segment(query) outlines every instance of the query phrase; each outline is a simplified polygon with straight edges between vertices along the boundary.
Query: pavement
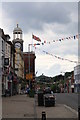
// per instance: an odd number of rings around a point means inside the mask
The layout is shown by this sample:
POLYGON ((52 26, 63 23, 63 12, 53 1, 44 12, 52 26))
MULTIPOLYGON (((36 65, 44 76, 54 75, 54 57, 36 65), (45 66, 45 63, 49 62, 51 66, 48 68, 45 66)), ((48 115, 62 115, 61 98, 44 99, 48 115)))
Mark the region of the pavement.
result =
POLYGON ((38 106, 37 101, 37 99, 31 98, 29 96, 25 95, 14 95, 16 96, 8 97, 3 97, 2 100, 2 118, 41 118, 42 116, 42 111, 45 111, 46 115, 46 118, 78 118, 78 116, 77 111, 74 110, 67 106, 63 104, 58 104, 56 103, 55 107, 48 107, 42 106, 38 106))

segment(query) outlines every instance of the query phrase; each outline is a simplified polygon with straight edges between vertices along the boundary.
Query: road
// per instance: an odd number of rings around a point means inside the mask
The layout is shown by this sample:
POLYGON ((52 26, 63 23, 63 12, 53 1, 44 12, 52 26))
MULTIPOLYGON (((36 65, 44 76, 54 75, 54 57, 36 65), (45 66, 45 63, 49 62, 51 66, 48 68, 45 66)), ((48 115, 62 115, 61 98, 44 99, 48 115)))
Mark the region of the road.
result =
POLYGON ((72 93, 55 93, 56 95, 56 103, 59 104, 65 104, 70 107, 76 110, 77 112, 78 110, 78 94, 72 93))

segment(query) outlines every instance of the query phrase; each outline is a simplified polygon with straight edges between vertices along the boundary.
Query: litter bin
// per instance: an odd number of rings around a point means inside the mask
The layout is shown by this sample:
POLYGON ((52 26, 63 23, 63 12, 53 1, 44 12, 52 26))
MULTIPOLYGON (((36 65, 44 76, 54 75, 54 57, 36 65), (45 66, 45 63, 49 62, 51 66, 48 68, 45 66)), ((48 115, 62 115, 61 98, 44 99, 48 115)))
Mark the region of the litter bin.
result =
POLYGON ((35 92, 33 91, 35 90, 30 90, 29 93, 29 97, 34 97, 35 92))
POLYGON ((38 94, 38 106, 44 106, 44 99, 43 92, 40 91, 38 94))

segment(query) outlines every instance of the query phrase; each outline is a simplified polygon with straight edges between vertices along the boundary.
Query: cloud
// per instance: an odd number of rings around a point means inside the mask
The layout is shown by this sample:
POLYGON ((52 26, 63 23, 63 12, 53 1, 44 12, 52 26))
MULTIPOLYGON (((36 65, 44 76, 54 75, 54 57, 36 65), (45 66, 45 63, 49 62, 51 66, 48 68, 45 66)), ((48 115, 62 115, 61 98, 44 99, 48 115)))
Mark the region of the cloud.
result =
MULTIPOLYGON (((70 62, 66 61, 59 60, 54 57, 54 55, 56 55, 63 58, 75 61, 77 61, 78 47, 78 41, 76 38, 75 40, 74 39, 70 40, 66 40, 61 42, 57 42, 49 44, 46 43, 45 45, 35 46, 41 50, 35 49, 37 50, 34 50, 34 47, 33 50, 35 51, 36 57, 36 72, 38 69, 38 74, 36 75, 41 75, 41 73, 45 73, 43 74, 51 76, 55 75, 60 74, 60 71, 69 71, 74 69, 75 64, 70 62), (53 54, 53 57, 42 52, 43 50, 45 51, 53 54), (55 70, 55 72, 51 69, 55 67, 57 68, 55 70), (55 66, 59 66, 57 67, 55 66)), ((54 36, 56 39, 56 35, 52 33, 53 32, 48 29, 45 30, 44 30, 42 34, 40 31, 35 31, 36 35, 39 35, 40 39, 41 37, 42 42, 45 40, 51 41, 54 36), (46 34, 47 33, 49 34, 46 34)), ((26 38, 25 41, 24 51, 27 51, 28 49, 28 44, 31 43, 32 43, 32 37, 31 39, 32 35, 31 32, 29 32, 23 37, 26 38)), ((33 43, 37 43, 34 39, 33 42, 33 43)), ((64 34, 63 37, 66 37, 64 34)))
MULTIPOLYGON (((41 73, 44 73, 44 75, 53 76, 60 74, 61 71, 65 72, 70 71, 72 71, 76 65, 77 64, 73 63, 63 60, 60 60, 56 58, 49 55, 43 54, 45 55, 41 55, 37 54, 40 52, 37 52, 36 55, 36 72, 38 69, 38 75, 41 75, 41 73)), ((66 58, 68 59, 75 60, 79 59, 74 55, 67 55, 66 58)))
POLYGON ((24 29, 24 32, 29 31, 34 28, 36 30, 42 30, 45 23, 46 24, 56 24, 60 25, 59 24, 63 25, 67 24, 67 25, 72 22, 72 20, 70 16, 72 11, 73 10, 74 10, 75 6, 75 4, 73 4, 67 2, 68 3, 62 2, 63 3, 52 2, 48 3, 46 2, 42 3, 44 2, 38 2, 40 3, 36 2, 37 3, 33 2, 28 3, 26 2, 10 2, 12 3, 8 2, 10 3, 3 3, 2 6, 5 12, 6 12, 6 16, 5 17, 7 16, 9 19, 12 19, 13 23, 16 22, 14 23, 18 22, 22 25, 24 26, 20 26, 24 29), (74 7, 73 9, 72 4, 74 5, 74 7))
MULTIPOLYGON (((38 43, 34 40, 32 40, 32 33, 37 36, 39 36, 43 43, 44 40, 49 41, 56 40, 60 38, 66 37, 72 35, 74 35, 78 33, 78 3, 60 2, 37 2, 14 2, 4 2, 2 5, 2 28, 4 29, 5 33, 10 35, 11 36, 11 40, 13 39, 13 35, 12 34, 14 27, 16 27, 16 23, 19 23, 19 27, 23 30, 24 50, 25 52, 28 51, 28 44, 33 43, 38 43)), ((56 75, 60 73, 60 71, 69 71, 74 69, 75 64, 67 61, 63 61, 56 59, 57 58, 45 54, 41 51, 37 51, 36 54, 36 72, 38 69, 38 74, 39 76, 42 72, 43 73, 46 75, 52 76, 56 75)), ((67 41, 59 42, 37 46, 39 48, 53 54, 54 56, 54 54, 58 56, 72 60, 77 60, 78 48, 78 41, 76 40, 69 40, 71 41, 65 40, 67 41)), ((34 50, 32 47, 31 50, 34 50)))

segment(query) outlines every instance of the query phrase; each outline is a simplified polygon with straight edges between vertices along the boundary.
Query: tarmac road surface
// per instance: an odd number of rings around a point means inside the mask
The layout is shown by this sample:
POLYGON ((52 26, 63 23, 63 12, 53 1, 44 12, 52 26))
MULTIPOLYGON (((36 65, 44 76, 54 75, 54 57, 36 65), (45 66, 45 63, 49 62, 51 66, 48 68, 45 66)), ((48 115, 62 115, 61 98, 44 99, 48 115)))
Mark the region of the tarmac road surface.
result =
POLYGON ((57 104, 64 104, 72 108, 77 111, 78 111, 78 94, 74 93, 57 93, 55 94, 57 99, 56 100, 57 104))

